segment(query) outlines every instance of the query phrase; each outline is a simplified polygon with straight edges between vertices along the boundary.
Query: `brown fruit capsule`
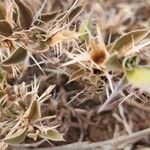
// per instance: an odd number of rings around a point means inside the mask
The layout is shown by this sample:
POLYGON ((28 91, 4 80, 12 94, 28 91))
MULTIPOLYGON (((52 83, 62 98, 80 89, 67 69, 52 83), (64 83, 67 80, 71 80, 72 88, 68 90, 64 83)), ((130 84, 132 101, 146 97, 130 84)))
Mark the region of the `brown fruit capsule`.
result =
POLYGON ((100 46, 94 41, 90 41, 91 52, 90 53, 91 59, 97 64, 101 64, 105 61, 106 57, 106 54, 104 50, 100 48, 100 46))

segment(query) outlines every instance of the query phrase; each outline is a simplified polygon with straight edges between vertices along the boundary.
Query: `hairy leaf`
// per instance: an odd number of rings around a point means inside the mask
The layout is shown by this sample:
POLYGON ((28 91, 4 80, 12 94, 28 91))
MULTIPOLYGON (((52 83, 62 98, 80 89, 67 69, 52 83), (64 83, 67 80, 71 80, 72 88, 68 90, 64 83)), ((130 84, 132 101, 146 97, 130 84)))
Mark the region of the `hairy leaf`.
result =
POLYGON ((78 70, 72 74, 71 73, 68 83, 69 81, 69 83, 78 79, 85 75, 85 73, 84 69, 80 69, 78 70))
POLYGON ((118 71, 122 70, 122 65, 117 55, 118 54, 112 54, 108 59, 106 63, 106 65, 108 68, 109 69, 113 71, 113 70, 118 71))
POLYGON ((10 25, 7 21, 3 20, 1 20, 0 23, 0 35, 7 37, 11 35, 13 32, 13 31, 10 25))
POLYGON ((5 142, 9 144, 18 144, 22 142, 23 141, 24 141, 26 133, 26 126, 25 128, 19 129, 13 134, 11 135, 6 136, 3 140, 5 142))
POLYGON ((48 139, 54 141, 64 141, 63 136, 64 135, 60 133, 55 129, 48 127, 40 127, 39 129, 40 133, 39 131, 39 136, 45 139, 48 139))
POLYGON ((144 66, 138 66, 134 68, 131 70, 127 70, 126 68, 125 73, 127 78, 129 82, 130 83, 137 87, 141 88, 145 90, 150 90, 150 67, 144 66))
POLYGON ((135 44, 139 42, 145 38, 147 35, 148 37, 149 31, 146 29, 142 29, 138 30, 132 31, 124 35, 117 39, 111 49, 111 50, 120 52, 122 54, 124 53, 131 48, 132 48, 133 44, 135 44))
POLYGON ((5 78, 6 73, 0 66, 0 83, 2 83, 3 82, 5 78))
POLYGON ((4 7, 3 3, 0 2, 0 20, 5 20, 7 12, 5 6, 4 7))
POLYGON ((25 114, 25 117, 32 121, 34 121, 40 118, 41 118, 40 105, 38 101, 37 100, 33 100, 30 105, 28 109, 25 114))
POLYGON ((56 16, 61 12, 59 11, 55 12, 54 12, 47 14, 43 14, 39 17, 37 21, 35 21, 34 25, 39 25, 43 22, 46 23, 50 21, 51 21, 56 18, 56 16))
POLYGON ((79 35, 80 33, 79 39, 82 41, 86 40, 88 37, 87 29, 88 29, 89 24, 89 20, 84 20, 81 25, 79 29, 79 35))
POLYGON ((73 21, 83 10, 83 6, 78 6, 74 8, 71 12, 68 17, 69 18, 69 22, 73 21))
POLYGON ((19 21, 20 25, 23 29, 28 30, 30 27, 32 23, 33 19, 33 15, 31 10, 23 1, 19 0, 14 0, 17 5, 19 9, 19 21))
POLYGON ((27 50, 22 47, 20 47, 18 48, 12 53, 10 57, 9 57, 1 63, 3 64, 1 65, 8 65, 17 64, 23 61, 23 59, 24 61, 27 56, 27 50))

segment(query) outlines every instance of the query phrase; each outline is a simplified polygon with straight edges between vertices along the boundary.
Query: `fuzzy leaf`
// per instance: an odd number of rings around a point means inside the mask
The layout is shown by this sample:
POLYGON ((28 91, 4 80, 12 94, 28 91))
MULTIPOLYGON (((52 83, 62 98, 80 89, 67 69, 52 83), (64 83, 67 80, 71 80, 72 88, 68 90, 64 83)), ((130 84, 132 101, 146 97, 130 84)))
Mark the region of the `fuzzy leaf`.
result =
POLYGON ((122 65, 117 55, 118 54, 112 54, 108 59, 106 63, 106 65, 109 69, 113 71, 113 70, 118 71, 122 70, 122 65))
POLYGON ((0 83, 2 83, 4 81, 5 77, 6 74, 4 70, 0 67, 0 83))
POLYGON ((27 50, 22 47, 20 47, 18 48, 13 52, 11 56, 2 62, 2 65, 8 65, 17 64, 23 61, 23 59, 24 61, 27 56, 27 50))
POLYGON ((11 35, 13 32, 13 31, 10 25, 7 21, 3 20, 1 20, 0 23, 0 35, 7 37, 11 35))
POLYGON ((55 129, 53 129, 49 127, 43 127, 39 128, 40 133, 39 131, 39 136, 45 139, 48 139, 54 141, 64 141, 63 136, 64 135, 60 133, 55 129))
POLYGON ((32 11, 31 10, 23 1, 19 0, 14 0, 17 5, 19 9, 19 21, 20 25, 23 29, 28 30, 30 27, 32 23, 33 17, 32 11))
POLYGON ((28 109, 25 114, 25 117, 31 120, 32 121, 34 121, 40 118, 41 118, 40 105, 38 101, 37 100, 33 100, 30 105, 28 109))
POLYGON ((84 69, 80 69, 78 70, 72 74, 71 73, 68 83, 69 81, 69 83, 78 79, 85 75, 85 73, 84 69))
POLYGON ((5 20, 7 12, 5 7, 4 7, 3 3, 0 2, 0 20, 5 20))
POLYGON ((69 22, 73 21, 83 10, 83 6, 78 6, 74 8, 71 12, 68 17, 69 18, 69 22))
POLYGON ((111 49, 111 50, 116 51, 123 53, 130 49, 131 47, 132 49, 133 44, 135 44, 139 42, 145 38, 147 35, 148 37, 149 31, 145 29, 141 29, 139 30, 132 31, 124 35, 117 39, 111 49))
POLYGON ((145 90, 150 90, 150 67, 142 66, 138 66, 136 67, 131 70, 126 69, 125 72, 127 78, 129 82, 130 83, 137 87, 141 88, 145 90))
POLYGON ((89 20, 84 20, 81 25, 79 29, 79 35, 80 33, 79 39, 82 41, 86 40, 88 37, 87 29, 88 29, 89 24, 89 20))
POLYGON ((49 14, 43 14, 39 17, 37 21, 36 20, 34 24, 36 25, 40 25, 42 21, 43 22, 46 23, 50 21, 51 21, 56 18, 56 16, 61 12, 60 11, 54 12, 53 12, 49 14))
POLYGON ((24 141, 26 134, 26 128, 21 128, 23 129, 18 129, 14 134, 6 136, 3 140, 5 142, 9 144, 18 144, 22 142, 23 141, 24 141))
POLYGON ((1 90, 0 90, 0 98, 1 98, 7 94, 3 91, 1 90))

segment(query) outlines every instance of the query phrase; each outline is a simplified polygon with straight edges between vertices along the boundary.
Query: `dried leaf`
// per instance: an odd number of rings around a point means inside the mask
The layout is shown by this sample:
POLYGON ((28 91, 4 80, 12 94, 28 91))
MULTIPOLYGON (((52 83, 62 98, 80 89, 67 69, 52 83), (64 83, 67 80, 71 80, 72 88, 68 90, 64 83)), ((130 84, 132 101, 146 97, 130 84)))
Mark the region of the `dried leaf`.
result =
POLYGON ((122 63, 120 61, 120 59, 119 59, 117 54, 112 54, 108 59, 106 63, 106 65, 108 68, 109 69, 113 71, 113 70, 117 71, 121 71, 122 69, 122 63))
POLYGON ((24 141, 26 134, 26 126, 25 128, 19 129, 13 134, 11 135, 6 136, 3 140, 5 142, 9 144, 18 144, 22 142, 23 141, 24 141))
POLYGON ((85 75, 85 70, 83 69, 79 69, 81 70, 78 70, 72 74, 70 76, 68 83, 69 83, 78 79, 85 75))
POLYGON ((54 141, 64 141, 63 136, 64 135, 60 133, 55 129, 48 127, 40 127, 38 128, 40 132, 39 131, 39 136, 45 139, 48 139, 54 141))
POLYGON ((69 21, 70 22, 74 20, 83 10, 84 7, 82 6, 78 6, 74 8, 71 12, 68 17, 69 21))
POLYGON ((133 44, 135 44, 139 42, 145 38, 147 35, 148 37, 149 31, 146 29, 139 29, 141 30, 136 30, 128 33, 124 35, 117 39, 111 49, 111 50, 121 52, 122 54, 131 48, 132 48, 133 44))
POLYGON ((14 0, 17 5, 19 9, 19 21, 20 25, 23 29, 28 30, 30 27, 32 23, 33 17, 32 11, 23 1, 19 0, 14 0))
POLYGON ((5 20, 7 12, 5 6, 4 7, 3 3, 0 2, 0 20, 5 20))
POLYGON ((24 61, 27 56, 27 50, 22 47, 20 47, 18 48, 13 52, 11 56, 2 62, 2 65, 8 65, 17 64, 23 61, 23 59, 24 61))
POLYGON ((144 66, 138 66, 136 67, 131 70, 126 69, 125 72, 127 78, 129 82, 130 83, 137 87, 141 88, 145 90, 150 90, 150 67, 144 66))
POLYGON ((0 35, 8 37, 9 36, 13 33, 13 31, 10 25, 7 21, 3 20, 1 20, 0 23, 0 35))
POLYGON ((32 121, 34 121, 40 118, 41 118, 40 105, 38 101, 37 100, 33 100, 30 105, 28 109, 25 113, 25 117, 31 120, 32 121))

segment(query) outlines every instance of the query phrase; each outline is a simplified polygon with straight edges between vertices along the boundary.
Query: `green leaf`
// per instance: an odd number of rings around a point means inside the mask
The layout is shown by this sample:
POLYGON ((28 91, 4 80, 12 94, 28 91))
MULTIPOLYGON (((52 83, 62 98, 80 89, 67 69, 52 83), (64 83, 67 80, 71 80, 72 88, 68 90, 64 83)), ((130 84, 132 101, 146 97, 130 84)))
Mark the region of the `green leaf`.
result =
POLYGON ((22 47, 17 48, 13 53, 12 53, 10 57, 9 57, 1 63, 3 64, 1 65, 8 65, 17 64, 23 61, 24 61, 27 56, 27 50, 22 47))
POLYGON ((89 24, 89 20, 83 20, 81 25, 79 29, 79 36, 80 34, 79 38, 82 42, 83 41, 87 39, 88 37, 87 29, 88 29, 89 24))
POLYGON ((11 35, 13 32, 13 31, 10 25, 7 21, 3 20, 1 20, 0 23, 0 35, 7 37, 11 35))
POLYGON ((83 76, 85 75, 85 70, 84 69, 80 69, 76 71, 72 74, 70 76, 68 83, 69 83, 73 81, 77 80, 83 76))
POLYGON ((5 20, 7 12, 5 6, 4 7, 3 3, 0 2, 0 20, 5 20))
POLYGON ((31 25, 33 20, 33 16, 32 11, 23 1, 19 0, 14 0, 18 7, 19 11, 19 21, 20 25, 23 29, 28 30, 29 29, 31 25))
POLYGON ((25 117, 29 119, 30 121, 34 121, 41 118, 40 104, 39 103, 37 100, 33 100, 30 105, 26 112, 25 113, 25 117))
POLYGON ((48 139, 54 141, 64 141, 63 136, 64 135, 60 133, 55 129, 48 127, 38 127, 38 128, 40 132, 39 131, 39 136, 45 139, 48 139))
POLYGON ((115 53, 116 54, 112 54, 108 59, 106 62, 106 65, 108 68, 109 69, 113 71, 113 70, 118 71, 122 71, 122 65, 119 58, 118 59, 118 55, 115 53))
POLYGON ((149 90, 150 88, 150 67, 144 66, 138 66, 134 68, 131 70, 127 70, 126 68, 125 73, 127 78, 129 82, 130 83, 135 86, 141 88, 145 90, 149 90))
POLYGON ((19 129, 13 134, 11 135, 8 134, 3 140, 5 142, 9 144, 18 144, 22 142, 23 141, 24 141, 26 134, 26 126, 25 128, 19 129))
POLYGON ((147 35, 148 37, 149 31, 150 30, 145 29, 142 29, 138 30, 132 31, 124 35, 117 39, 111 49, 111 50, 120 52, 122 54, 126 52, 131 48, 132 48, 133 44, 135 44, 139 42, 145 38, 147 35))
POLYGON ((71 12, 68 17, 69 21, 70 22, 74 20, 83 10, 83 6, 78 6, 74 8, 71 12))

